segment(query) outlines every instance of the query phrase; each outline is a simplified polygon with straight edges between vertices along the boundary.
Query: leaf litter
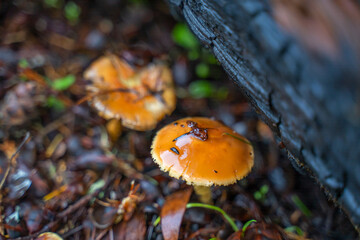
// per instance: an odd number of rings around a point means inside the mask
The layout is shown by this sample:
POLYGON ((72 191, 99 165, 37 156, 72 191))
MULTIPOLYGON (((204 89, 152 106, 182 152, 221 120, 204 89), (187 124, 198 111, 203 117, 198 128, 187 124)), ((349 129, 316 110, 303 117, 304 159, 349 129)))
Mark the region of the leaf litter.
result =
POLYGON ((163 1, 94 1, 87 3, 72 1, 6 1, 0 5, 0 83, 0 187, 0 239, 157 239, 274 239, 281 238, 298 239, 306 238, 317 239, 356 239, 356 232, 344 214, 331 203, 311 180, 293 170, 285 154, 280 152, 268 127, 261 122, 240 93, 226 77, 212 55, 203 50, 193 37, 184 38, 181 32, 191 35, 185 24, 175 22, 163 1), (188 202, 197 203, 198 199, 183 182, 171 178, 159 170, 150 157, 150 144, 156 130, 173 121, 188 116, 203 116, 216 118, 250 139, 255 149, 255 169, 247 178, 227 188, 213 186, 212 193, 214 205, 229 215, 240 230, 248 221, 257 220, 242 230, 235 232, 218 212, 197 208, 186 209, 188 202), (111 126, 85 103, 75 104, 87 97, 84 90, 88 82, 82 78, 83 72, 92 61, 107 52, 117 54, 134 67, 144 66, 157 59, 168 63, 172 66, 178 102, 175 112, 162 120, 154 131, 137 132, 121 127, 115 123, 111 126), (163 221, 156 226, 152 225, 160 215, 163 221), (267 185, 267 192, 260 191, 267 185), (26 138, 28 131, 31 137, 26 138))

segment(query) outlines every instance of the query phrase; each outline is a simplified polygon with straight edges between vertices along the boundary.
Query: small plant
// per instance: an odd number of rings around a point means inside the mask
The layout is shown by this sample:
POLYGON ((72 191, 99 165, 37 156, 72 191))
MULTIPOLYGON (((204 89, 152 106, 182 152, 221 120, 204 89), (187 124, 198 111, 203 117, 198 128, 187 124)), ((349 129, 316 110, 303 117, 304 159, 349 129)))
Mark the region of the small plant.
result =
POLYGON ((46 7, 51 8, 60 8, 62 6, 63 2, 62 0, 45 0, 43 1, 46 7))
POLYGON ((68 1, 64 8, 64 14, 67 20, 72 24, 76 24, 78 21, 81 13, 81 9, 75 2, 71 1, 68 1))
MULTIPOLYGON (((230 225, 235 232, 239 231, 239 229, 235 223, 232 219, 225 211, 218 207, 213 205, 201 203, 188 203, 186 206, 187 209, 195 207, 197 207, 209 209, 216 211, 222 214, 225 219, 226 220, 227 220, 230 225)), ((161 219, 160 216, 154 221, 153 226, 157 227, 156 226, 159 224, 161 219)))
POLYGON ((24 69, 29 67, 29 62, 25 59, 20 59, 18 63, 18 67, 19 67, 23 69, 24 69))
POLYGON ((293 195, 291 198, 294 203, 299 209, 306 217, 311 217, 312 215, 312 213, 308 208, 301 200, 297 195, 293 195))
POLYGON ((46 99, 45 107, 46 106, 50 108, 52 108, 56 111, 63 111, 65 108, 65 106, 63 102, 55 96, 52 95, 50 96, 46 99))
POLYGON ((51 83, 51 87, 55 90, 60 91, 66 90, 67 89, 74 84, 76 79, 74 75, 71 74, 64 77, 56 79, 51 83))
POLYGON ((228 90, 226 87, 222 87, 218 88, 208 80, 198 80, 193 82, 189 85, 189 86, 188 90, 191 97, 199 99, 200 98, 214 98, 220 100, 222 100, 226 98, 228 94, 228 90))
POLYGON ((297 226, 292 226, 288 227, 284 229, 286 232, 290 232, 295 233, 300 236, 304 236, 304 232, 297 226))
POLYGON ((172 37, 174 42, 184 48, 188 50, 196 50, 199 48, 199 44, 196 38, 187 26, 188 25, 186 25, 182 23, 177 23, 179 24, 176 24, 172 32, 172 37))
POLYGON ((266 197, 266 193, 267 194, 269 190, 269 186, 268 185, 265 185, 261 186, 259 190, 254 193, 254 198, 257 200, 262 202, 265 201, 266 197))
POLYGON ((243 225, 242 230, 241 236, 244 237, 246 229, 250 226, 251 223, 257 222, 257 221, 253 219, 248 221, 243 225))

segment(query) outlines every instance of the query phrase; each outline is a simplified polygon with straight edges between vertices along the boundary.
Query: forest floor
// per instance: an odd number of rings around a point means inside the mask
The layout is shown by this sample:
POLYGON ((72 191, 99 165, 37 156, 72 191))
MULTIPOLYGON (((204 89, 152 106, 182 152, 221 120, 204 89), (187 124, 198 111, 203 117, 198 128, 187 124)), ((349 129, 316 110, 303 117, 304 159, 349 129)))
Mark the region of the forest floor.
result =
POLYGON ((163 1, 134 0, 129 2, 117 0, 75 2, 59 0, 28 1, 19 0, 0 2, 0 228, 0 239, 36 239, 41 232, 54 232, 65 239, 176 239, 179 231, 179 239, 355 239, 358 235, 344 213, 328 200, 314 180, 301 174, 293 168, 285 153, 276 142, 270 130, 258 117, 235 84, 228 79, 214 57, 201 47, 185 25, 174 20, 163 1), (150 152, 151 142, 157 131, 172 121, 189 116, 201 116, 214 118, 233 128, 252 142, 255 152, 255 165, 249 176, 233 185, 212 187, 213 204, 229 214, 236 224, 236 229, 232 228, 219 212, 204 207, 188 208, 182 216, 187 203, 200 202, 191 187, 161 171, 153 161, 150 152), (86 101, 78 103, 86 97, 84 71, 96 58, 108 53, 117 54, 134 66, 143 66, 156 59, 164 61, 172 68, 176 88, 177 102, 175 111, 160 122, 154 130, 141 132, 125 128, 117 131, 106 128, 106 122, 86 101), (161 211, 164 204, 180 214, 170 222, 155 223, 159 216, 163 218, 172 212, 161 211), (115 140, 109 140, 109 135, 121 135, 115 140))

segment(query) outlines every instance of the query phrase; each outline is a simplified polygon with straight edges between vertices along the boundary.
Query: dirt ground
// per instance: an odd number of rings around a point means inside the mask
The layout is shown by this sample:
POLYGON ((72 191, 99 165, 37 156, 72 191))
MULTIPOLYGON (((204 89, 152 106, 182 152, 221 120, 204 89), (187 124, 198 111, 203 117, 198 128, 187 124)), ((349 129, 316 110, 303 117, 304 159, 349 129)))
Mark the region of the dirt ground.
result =
POLYGON ((344 213, 331 202, 314 181, 294 168, 269 129, 258 117, 235 84, 228 79, 214 57, 201 47, 185 25, 174 20, 163 1, 134 0, 130 1, 112 0, 77 1, 51 0, 33 1, 18 0, 0 2, 0 235, 0 239, 36 239, 41 232, 53 232, 66 239, 178 239, 196 239, 356 239, 358 235, 344 213), (202 207, 192 207, 185 210, 187 203, 198 203, 199 199, 191 187, 161 171, 153 161, 150 152, 151 143, 157 131, 167 124, 187 116, 200 116, 213 118, 222 122, 250 140, 255 151, 255 165, 247 177, 233 185, 211 187, 213 204, 230 215, 239 231, 234 234, 234 229, 218 211, 202 207), (87 103, 90 98, 85 90, 89 83, 83 76, 84 70, 99 57, 110 53, 118 55, 132 66, 143 67, 153 62, 163 62, 171 68, 174 80, 177 102, 175 111, 161 120, 153 130, 138 131, 125 128, 119 129, 107 127, 109 122, 100 116, 96 110, 87 103), (163 206, 172 207, 178 215, 172 220, 154 224, 160 215, 164 220, 174 212, 164 210, 163 206))

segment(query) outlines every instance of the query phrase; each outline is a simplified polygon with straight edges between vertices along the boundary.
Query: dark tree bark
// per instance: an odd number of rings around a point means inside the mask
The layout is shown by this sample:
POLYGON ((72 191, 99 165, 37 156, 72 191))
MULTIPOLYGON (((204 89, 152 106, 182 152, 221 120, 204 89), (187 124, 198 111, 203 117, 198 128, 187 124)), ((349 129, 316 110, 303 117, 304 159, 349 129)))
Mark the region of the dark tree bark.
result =
POLYGON ((286 147, 290 159, 316 179, 328 195, 338 203, 348 214, 355 226, 360 226, 360 69, 360 26, 360 11, 356 1, 348 1, 244 0, 168 0, 172 14, 183 17, 203 45, 211 50, 229 75, 239 86, 263 120, 269 125, 286 147))

